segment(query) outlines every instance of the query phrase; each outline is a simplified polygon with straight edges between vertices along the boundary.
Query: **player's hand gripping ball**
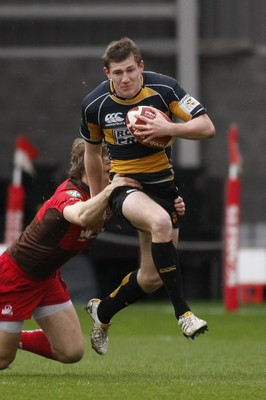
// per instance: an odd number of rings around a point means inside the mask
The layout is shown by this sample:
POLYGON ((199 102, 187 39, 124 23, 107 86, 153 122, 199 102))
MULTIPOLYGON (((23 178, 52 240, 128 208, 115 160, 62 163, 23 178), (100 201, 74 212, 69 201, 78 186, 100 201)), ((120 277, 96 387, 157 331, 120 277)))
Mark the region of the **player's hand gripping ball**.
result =
MULTIPOLYGON (((134 137, 141 143, 146 146, 153 148, 159 149, 163 149, 173 143, 174 139, 172 136, 167 136, 157 137, 150 140, 146 142, 143 142, 143 138, 139 135, 135 135, 135 132, 140 132, 134 128, 135 124, 143 125, 147 124, 145 122, 136 117, 136 115, 140 115, 150 119, 155 119, 156 115, 152 107, 148 106, 137 106, 128 111, 126 118, 126 123, 128 128, 134 137)), ((165 114, 162 111, 158 110, 163 116, 167 121, 171 122, 170 118, 165 114)))

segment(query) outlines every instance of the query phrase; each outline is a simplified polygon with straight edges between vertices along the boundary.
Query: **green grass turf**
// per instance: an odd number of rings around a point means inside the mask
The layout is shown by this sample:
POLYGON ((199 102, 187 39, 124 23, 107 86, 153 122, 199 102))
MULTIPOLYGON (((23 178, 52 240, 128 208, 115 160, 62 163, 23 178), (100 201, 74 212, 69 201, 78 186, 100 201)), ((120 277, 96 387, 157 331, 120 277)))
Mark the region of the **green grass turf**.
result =
MULTIPOLYGON (((112 326, 108 353, 104 356, 97 355, 90 347, 89 334, 91 322, 82 308, 77 306, 85 336, 87 340, 85 357, 81 362, 71 365, 65 365, 51 361, 23 351, 18 352, 16 360, 9 369, 0 372, 0 398, 11 400, 46 400, 50 399, 79 400, 87 399, 98 400, 143 400, 186 399, 235 400, 266 399, 266 305, 242 305, 238 313, 226 313, 222 304, 192 302, 192 308, 196 315, 208 319, 209 331, 193 341, 185 339, 178 327, 169 302, 156 302, 133 305, 114 317, 112 326)), ((30 321, 26 323, 25 328, 35 328, 34 322, 30 321)))

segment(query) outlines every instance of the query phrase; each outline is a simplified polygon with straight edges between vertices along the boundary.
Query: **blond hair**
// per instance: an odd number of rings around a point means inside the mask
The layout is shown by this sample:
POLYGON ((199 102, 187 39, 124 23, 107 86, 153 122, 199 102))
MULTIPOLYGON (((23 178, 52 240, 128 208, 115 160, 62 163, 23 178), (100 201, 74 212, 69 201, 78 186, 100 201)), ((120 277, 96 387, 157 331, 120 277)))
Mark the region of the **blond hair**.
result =
MULTIPOLYGON (((82 177, 85 172, 84 159, 85 147, 85 143, 84 139, 80 138, 76 138, 74 141, 72 146, 71 157, 69 173, 68 173, 70 178, 73 179, 82 179, 82 177)), ((108 158, 108 154, 107 151, 106 146, 104 143, 102 146, 102 157, 103 161, 108 158)))
POLYGON ((70 165, 69 176, 72 179, 81 179, 83 175, 85 172, 84 161, 85 143, 83 139, 79 138, 75 139, 72 146, 71 157, 70 165))

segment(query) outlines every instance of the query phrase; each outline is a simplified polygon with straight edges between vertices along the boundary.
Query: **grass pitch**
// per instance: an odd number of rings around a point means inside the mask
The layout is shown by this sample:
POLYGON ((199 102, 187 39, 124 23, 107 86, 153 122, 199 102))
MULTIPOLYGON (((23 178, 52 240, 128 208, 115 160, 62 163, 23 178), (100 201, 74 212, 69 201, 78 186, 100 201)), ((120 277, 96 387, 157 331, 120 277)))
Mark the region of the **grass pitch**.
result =
MULTIPOLYGON (((84 334, 87 339, 87 347, 84 359, 77 364, 65 365, 42 358, 27 352, 18 351, 17 358, 10 368, 0 372, 0 397, 9 400, 61 400, 123 400, 167 400, 174 399, 235 400, 266 399, 266 305, 243 305, 238 313, 226 313, 221 303, 190 303, 195 314, 207 320, 209 324, 209 331, 193 341, 184 338, 173 316, 172 308, 167 301, 132 305, 114 317, 110 333, 109 350, 105 356, 99 356, 90 347, 89 333, 92 323, 81 306, 77 306, 84 334)), ((25 324, 25 328, 35 328, 34 322, 30 321, 25 324)))

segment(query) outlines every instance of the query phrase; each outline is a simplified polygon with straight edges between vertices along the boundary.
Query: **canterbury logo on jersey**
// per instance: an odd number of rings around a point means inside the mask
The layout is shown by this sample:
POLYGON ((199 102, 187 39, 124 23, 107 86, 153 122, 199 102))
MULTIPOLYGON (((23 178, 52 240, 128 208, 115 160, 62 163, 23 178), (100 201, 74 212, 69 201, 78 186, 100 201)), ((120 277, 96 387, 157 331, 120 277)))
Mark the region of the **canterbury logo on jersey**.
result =
POLYGON ((111 113, 106 115, 105 118, 105 122, 108 124, 113 124, 120 123, 124 122, 124 118, 120 116, 123 116, 124 115, 120 112, 117 113, 111 113))
POLYGON ((176 270, 176 266, 170 266, 172 267, 168 267, 159 269, 159 271, 161 274, 170 272, 174 270, 176 270))

